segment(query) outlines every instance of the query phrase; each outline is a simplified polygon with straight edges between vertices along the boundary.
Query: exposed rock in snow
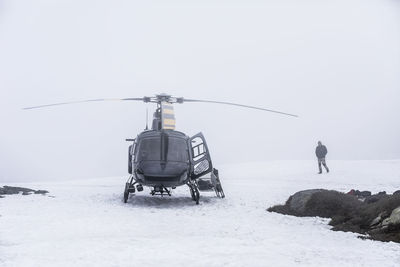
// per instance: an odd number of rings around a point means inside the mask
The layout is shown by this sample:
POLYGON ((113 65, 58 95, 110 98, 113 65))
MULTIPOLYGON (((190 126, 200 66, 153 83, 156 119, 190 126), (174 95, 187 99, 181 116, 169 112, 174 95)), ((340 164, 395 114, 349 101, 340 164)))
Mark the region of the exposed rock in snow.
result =
POLYGON ((7 195, 20 194, 22 191, 22 195, 29 195, 33 193, 36 194, 46 194, 49 192, 45 190, 35 190, 28 188, 21 187, 3 186, 4 187, 0 187, 0 198, 1 198, 5 197, 1 195, 7 195))
POLYGON ((400 227, 400 205, 399 207, 393 210, 390 216, 385 218, 381 216, 379 216, 376 218, 374 220, 376 226, 374 227, 381 231, 385 230, 386 231, 389 229, 387 228, 395 229, 399 227, 400 227))
POLYGON ((306 206, 308 202, 315 193, 323 191, 322 189, 312 189, 310 190, 306 190, 298 192, 292 196, 289 202, 289 206, 292 211, 300 215, 305 213, 306 209, 306 206))
POLYGON ((348 231, 355 232, 368 235, 372 239, 384 241, 389 241, 400 242, 400 195, 388 195, 384 191, 366 198, 365 201, 358 199, 356 195, 344 194, 339 192, 319 189, 311 189, 298 192, 291 196, 287 201, 285 205, 280 205, 269 208, 268 211, 297 216, 315 216, 331 218, 330 225, 334 226, 331 230, 348 231))
POLYGON ((383 211, 385 212, 381 212, 371 223, 370 226, 373 227, 377 226, 380 223, 385 219, 388 217, 389 217, 389 213, 387 211, 383 211))
POLYGON ((399 225, 400 227, 400 205, 399 207, 392 211, 392 213, 390 217, 390 223, 394 225, 399 225))
POLYGON ((342 216, 345 216, 353 211, 359 209, 357 208, 363 204, 355 196, 341 193, 333 190, 315 189, 300 191, 296 193, 288 199, 285 205, 281 205, 275 206, 267 210, 285 214, 299 216, 317 216, 327 218, 342 216))

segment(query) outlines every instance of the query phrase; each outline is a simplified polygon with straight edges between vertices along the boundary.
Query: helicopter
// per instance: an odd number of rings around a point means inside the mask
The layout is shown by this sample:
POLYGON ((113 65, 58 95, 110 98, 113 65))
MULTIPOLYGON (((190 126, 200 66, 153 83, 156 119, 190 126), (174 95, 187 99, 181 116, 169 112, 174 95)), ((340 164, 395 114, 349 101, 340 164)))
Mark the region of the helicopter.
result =
POLYGON ((131 143, 128 148, 128 170, 129 176, 123 194, 123 202, 127 203, 130 195, 137 191, 142 192, 144 186, 151 188, 151 195, 171 196, 172 190, 179 186, 187 185, 189 189, 192 200, 199 205, 200 191, 214 191, 218 198, 224 198, 225 194, 223 190, 218 171, 213 165, 205 137, 201 132, 191 137, 175 129, 175 117, 173 104, 180 104, 190 102, 197 102, 230 105, 275 113, 288 116, 297 117, 297 115, 269 109, 234 103, 209 100, 188 99, 181 97, 176 97, 166 94, 159 94, 152 97, 107 99, 95 99, 58 103, 24 108, 24 110, 71 104, 106 101, 140 101, 157 104, 156 110, 153 115, 151 129, 148 129, 147 121, 145 130, 138 134, 136 138, 130 138, 125 140, 131 143))

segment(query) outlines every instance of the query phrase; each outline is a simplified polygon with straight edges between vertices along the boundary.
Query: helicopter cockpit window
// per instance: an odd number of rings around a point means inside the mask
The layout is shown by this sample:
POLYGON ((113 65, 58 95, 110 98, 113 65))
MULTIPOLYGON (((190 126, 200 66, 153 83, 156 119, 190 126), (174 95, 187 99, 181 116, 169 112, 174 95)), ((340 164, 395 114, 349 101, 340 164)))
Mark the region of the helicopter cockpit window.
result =
POLYGON ((171 161, 187 162, 189 159, 186 140, 181 138, 176 138, 170 137, 169 140, 169 146, 167 159, 171 161))
MULTIPOLYGON (((154 137, 142 139, 138 145, 137 154, 138 161, 146 160, 153 161, 151 160, 157 161, 161 161, 161 153, 162 149, 161 147, 162 143, 160 137, 154 137)), ((167 156, 165 160, 171 161, 188 162, 188 156, 186 140, 179 138, 170 137, 166 139, 168 143, 163 145, 167 147, 167 156)))
POLYGON ((144 160, 160 160, 160 148, 161 142, 159 138, 145 138, 147 139, 142 139, 139 144, 138 153, 138 159, 139 161, 144 160))

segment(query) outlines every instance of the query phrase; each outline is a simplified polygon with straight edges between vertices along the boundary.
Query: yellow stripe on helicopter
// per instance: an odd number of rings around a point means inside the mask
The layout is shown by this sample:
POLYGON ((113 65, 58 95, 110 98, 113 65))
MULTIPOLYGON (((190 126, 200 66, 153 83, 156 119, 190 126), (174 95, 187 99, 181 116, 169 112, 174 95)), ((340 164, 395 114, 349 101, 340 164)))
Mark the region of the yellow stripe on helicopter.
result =
POLYGON ((164 128, 162 129, 169 130, 175 130, 175 126, 172 126, 164 125, 164 128))
POLYGON ((166 102, 162 102, 161 105, 161 113, 162 125, 162 129, 175 130, 175 122, 176 124, 174 113, 173 105, 170 103, 166 102))
POLYGON ((172 109, 173 110, 169 109, 163 109, 163 114, 169 114, 174 115, 174 110, 172 109))

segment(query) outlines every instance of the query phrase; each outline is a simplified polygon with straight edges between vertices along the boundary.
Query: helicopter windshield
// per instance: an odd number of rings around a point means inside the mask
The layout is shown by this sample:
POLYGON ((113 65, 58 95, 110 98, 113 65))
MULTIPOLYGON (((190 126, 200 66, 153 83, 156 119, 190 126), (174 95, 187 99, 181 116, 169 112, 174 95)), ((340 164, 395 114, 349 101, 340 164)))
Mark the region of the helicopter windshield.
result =
MULTIPOLYGON (((162 160, 161 150, 162 152, 161 143, 161 138, 157 137, 152 137, 150 138, 146 138, 141 140, 139 144, 138 151, 138 161, 158 161, 162 160)), ((188 153, 186 140, 179 138, 170 137, 166 139, 167 143, 164 146, 166 150, 166 154, 167 156, 165 160, 171 161, 175 161, 184 162, 188 161, 188 153)))

